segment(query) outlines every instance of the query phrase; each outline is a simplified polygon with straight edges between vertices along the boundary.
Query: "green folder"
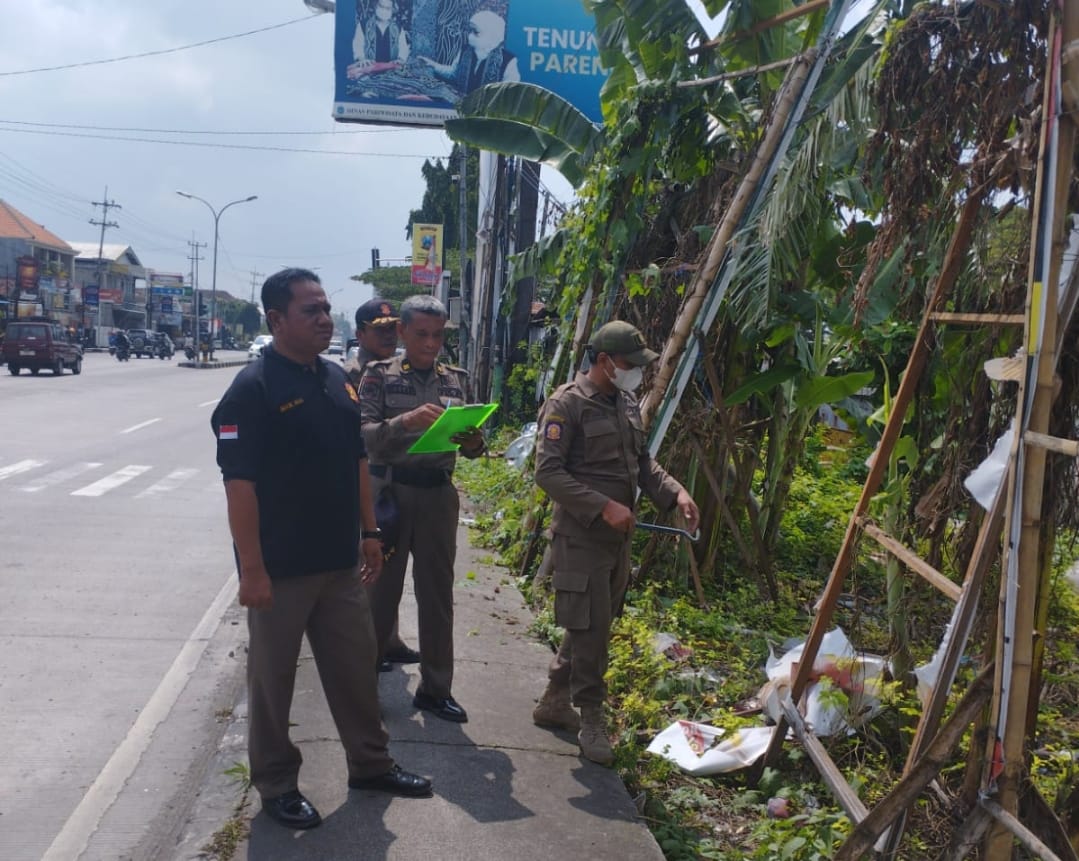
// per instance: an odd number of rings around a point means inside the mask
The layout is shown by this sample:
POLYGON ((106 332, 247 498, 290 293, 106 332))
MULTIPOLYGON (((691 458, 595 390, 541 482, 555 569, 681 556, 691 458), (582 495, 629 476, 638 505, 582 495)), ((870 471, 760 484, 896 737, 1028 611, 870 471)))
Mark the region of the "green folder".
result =
POLYGON ((473 404, 447 407, 439 417, 408 450, 409 454, 448 452, 456 451, 460 446, 449 439, 460 432, 480 427, 498 407, 496 403, 490 404, 473 404))

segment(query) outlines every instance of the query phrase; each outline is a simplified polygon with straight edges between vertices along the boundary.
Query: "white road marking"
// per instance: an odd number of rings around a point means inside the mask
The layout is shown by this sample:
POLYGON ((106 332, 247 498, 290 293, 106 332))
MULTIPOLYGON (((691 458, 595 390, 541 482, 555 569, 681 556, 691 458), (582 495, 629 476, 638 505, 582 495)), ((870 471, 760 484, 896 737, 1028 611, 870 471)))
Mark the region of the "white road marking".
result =
POLYGON ((173 490, 198 473, 199 470, 194 468, 182 468, 173 471, 164 478, 137 494, 135 498, 141 498, 163 494, 173 490))
POLYGON ((47 462, 30 459, 26 459, 7 466, 0 468, 0 481, 4 480, 18 474, 29 471, 45 464, 47 462))
POLYGON ((204 407, 216 404, 219 402, 220 398, 217 398, 198 404, 198 407, 204 407))
POLYGON ((152 468, 151 466, 137 465, 129 465, 91 484, 72 492, 70 495, 76 496, 97 497, 101 496, 113 489, 139 476, 152 468))
POLYGON ((228 578, 217 596, 184 644, 168 671, 125 736, 43 856, 43 861, 70 861, 81 856, 105 815, 136 768, 151 742, 156 729, 169 714, 188 682, 229 605, 235 598, 237 589, 235 571, 228 578))
POLYGON ((19 488, 25 492, 37 492, 75 478, 84 473, 102 467, 102 463, 92 462, 82 462, 55 471, 19 488))
POLYGON ((160 418, 155 418, 130 427, 119 432, 122 434, 127 434, 146 427, 162 420, 160 418))

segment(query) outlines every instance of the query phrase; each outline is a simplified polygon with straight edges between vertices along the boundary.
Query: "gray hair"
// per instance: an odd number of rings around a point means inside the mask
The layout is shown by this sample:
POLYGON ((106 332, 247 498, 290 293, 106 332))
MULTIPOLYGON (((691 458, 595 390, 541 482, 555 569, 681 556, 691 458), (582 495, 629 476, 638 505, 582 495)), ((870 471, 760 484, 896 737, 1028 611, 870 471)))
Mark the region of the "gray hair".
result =
POLYGON ((422 314, 436 316, 443 320, 448 320, 448 313, 444 304, 432 295, 423 294, 411 296, 405 299, 400 308, 400 318, 403 325, 408 325, 416 314, 422 314))

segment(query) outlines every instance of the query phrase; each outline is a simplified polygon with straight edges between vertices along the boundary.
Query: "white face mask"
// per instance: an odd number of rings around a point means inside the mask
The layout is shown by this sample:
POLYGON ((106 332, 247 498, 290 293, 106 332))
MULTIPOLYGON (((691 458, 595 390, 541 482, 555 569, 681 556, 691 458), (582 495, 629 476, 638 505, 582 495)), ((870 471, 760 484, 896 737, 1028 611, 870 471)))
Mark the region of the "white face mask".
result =
POLYGON ((632 393, 636 392, 642 384, 643 378, 643 368, 639 367, 633 367, 627 370, 620 368, 612 363, 614 370, 614 375, 609 377, 614 386, 623 392, 632 393))

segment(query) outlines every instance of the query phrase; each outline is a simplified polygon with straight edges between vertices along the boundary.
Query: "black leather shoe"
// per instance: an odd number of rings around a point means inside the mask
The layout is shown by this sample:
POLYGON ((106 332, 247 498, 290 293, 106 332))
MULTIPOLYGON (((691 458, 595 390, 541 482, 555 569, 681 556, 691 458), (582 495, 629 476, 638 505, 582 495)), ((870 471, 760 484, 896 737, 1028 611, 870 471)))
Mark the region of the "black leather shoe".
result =
POLYGON ((420 662, 421 656, 419 652, 406 646, 402 645, 402 647, 387 651, 384 659, 390 662, 400 664, 412 664, 420 662))
POLYGON ((393 664, 388 658, 384 658, 379 661, 377 668, 377 673, 382 673, 391 672, 393 669, 393 664))
POLYGON ((369 778, 349 778, 348 785, 350 789, 379 791, 407 797, 430 797, 432 793, 432 785, 430 780, 421 776, 403 770, 398 765, 394 765, 387 773, 369 778))
POLYGON ((417 692, 414 697, 413 706, 419 709, 431 712, 438 717, 445 720, 458 723, 467 722, 468 718, 464 709, 451 697, 435 698, 425 693, 417 692))
POLYGON ((321 824, 321 816, 309 801, 297 790, 292 790, 279 796, 263 800, 263 810, 273 819, 284 826, 293 829, 308 829, 313 828, 321 824))

